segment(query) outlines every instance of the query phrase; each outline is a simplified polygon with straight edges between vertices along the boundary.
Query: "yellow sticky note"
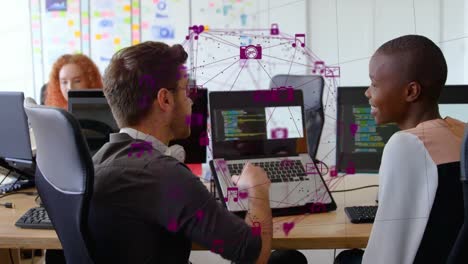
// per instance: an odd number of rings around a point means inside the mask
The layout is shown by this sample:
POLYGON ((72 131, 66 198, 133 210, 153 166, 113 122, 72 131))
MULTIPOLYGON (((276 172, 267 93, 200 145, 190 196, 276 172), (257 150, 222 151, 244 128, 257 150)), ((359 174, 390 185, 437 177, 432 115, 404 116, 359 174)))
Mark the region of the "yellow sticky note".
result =
POLYGON ((124 7, 124 11, 130 12, 129 11, 131 10, 131 6, 129 5, 125 5, 124 7))
POLYGON ((120 42, 120 38, 114 38, 114 44, 119 45, 121 41, 120 42))
POLYGON ((75 31, 74 34, 75 37, 78 38, 82 35, 81 34, 80 31, 75 31))
POLYGON ((136 45, 140 43, 140 41, 138 40, 133 40, 132 43, 134 45, 136 45))
POLYGON ((204 31, 209 31, 209 26, 208 25, 204 25, 204 31))
POLYGON ((95 36, 96 40, 101 40, 102 39, 102 35, 100 34, 96 34, 95 36))
POLYGON ((139 25, 137 24, 133 24, 132 26, 132 30, 138 30, 139 29, 139 25))
POLYGON ((71 27, 74 25, 74 21, 72 20, 68 20, 68 26, 71 27))

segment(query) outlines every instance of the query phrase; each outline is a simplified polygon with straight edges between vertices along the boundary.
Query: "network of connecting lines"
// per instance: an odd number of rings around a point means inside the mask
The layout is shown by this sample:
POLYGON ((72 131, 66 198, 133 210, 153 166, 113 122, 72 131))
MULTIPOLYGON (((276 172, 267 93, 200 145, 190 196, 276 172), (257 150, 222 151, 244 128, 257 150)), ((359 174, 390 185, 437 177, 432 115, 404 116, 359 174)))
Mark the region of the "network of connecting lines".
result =
MULTIPOLYGON (((330 166, 335 164, 336 134, 337 128, 336 113, 337 88, 339 84, 340 68, 334 65, 329 65, 318 57, 309 47, 306 42, 307 36, 303 33, 288 34, 280 31, 278 25, 274 24, 271 28, 257 29, 217 29, 202 25, 195 25, 188 27, 188 33, 185 40, 182 44, 189 54, 189 60, 187 69, 190 74, 190 78, 196 81, 195 87, 204 88, 213 91, 269 90, 282 87, 290 87, 287 82, 281 83, 275 83, 273 77, 277 75, 311 75, 324 78, 324 87, 322 101, 325 121, 320 141, 317 159, 330 166)), ((343 175, 334 175, 325 177, 326 185, 332 190, 344 179, 343 175)), ((319 205, 325 196, 326 191, 317 189, 310 191, 304 191, 305 196, 316 195, 314 199, 319 205)), ((307 89, 307 82, 291 88, 294 89, 307 89)), ((319 171, 325 175, 328 170, 319 164, 319 171)), ((208 124, 207 135, 211 139, 211 128, 208 124)), ((212 148, 208 145, 208 155, 212 155, 212 148)), ((304 108, 308 108, 307 99, 304 100, 304 108)), ((267 116, 268 122, 274 122, 267 116)))

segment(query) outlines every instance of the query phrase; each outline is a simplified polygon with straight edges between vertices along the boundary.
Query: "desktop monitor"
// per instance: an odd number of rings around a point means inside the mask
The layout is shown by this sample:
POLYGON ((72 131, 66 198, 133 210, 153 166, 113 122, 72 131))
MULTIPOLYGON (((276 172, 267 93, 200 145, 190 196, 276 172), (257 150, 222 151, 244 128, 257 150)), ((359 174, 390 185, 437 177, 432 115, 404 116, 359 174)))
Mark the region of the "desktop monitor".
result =
POLYGON ((21 175, 25 176, 29 179, 33 179, 35 171, 35 161, 32 150, 31 145, 28 121, 23 107, 24 95, 22 92, 0 92, 0 105, 2 108, 0 112, 0 165, 8 169, 14 170, 21 175))
MULTIPOLYGON (((393 134, 399 130, 396 124, 376 125, 374 119, 370 113, 370 109, 369 100, 364 94, 368 87, 338 87, 337 107, 336 162, 337 171, 346 172, 346 168, 350 167, 354 167, 356 172, 363 173, 374 173, 378 172, 384 147, 386 143, 393 134)), ((447 85, 444 88, 439 99, 439 111, 442 118, 449 116, 464 122, 468 122, 468 86, 462 85, 447 85)))
MULTIPOLYGON (((68 94, 68 109, 79 122, 92 156, 109 140, 109 133, 118 133, 119 129, 107 101, 101 89, 84 89, 82 90, 70 90, 68 94)), ((196 95, 192 109, 192 113, 198 113, 202 114, 201 125, 197 123, 192 124, 190 137, 186 139, 171 141, 169 145, 178 144, 184 147, 186 154, 185 163, 206 163, 206 147, 200 146, 199 141, 200 136, 207 128, 207 94, 206 89, 198 89, 196 95)))

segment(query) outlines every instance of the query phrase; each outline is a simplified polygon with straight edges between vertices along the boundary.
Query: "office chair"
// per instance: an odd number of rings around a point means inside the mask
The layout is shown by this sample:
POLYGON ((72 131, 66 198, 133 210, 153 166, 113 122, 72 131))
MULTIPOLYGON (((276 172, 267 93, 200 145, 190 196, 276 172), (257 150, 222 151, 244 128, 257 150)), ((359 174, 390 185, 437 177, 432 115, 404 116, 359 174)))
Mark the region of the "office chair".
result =
POLYGON ((71 114, 62 109, 40 106, 31 98, 27 98, 24 103, 24 108, 35 134, 37 149, 36 161, 37 167, 35 176, 37 189, 46 210, 57 233, 64 250, 66 262, 70 264, 77 263, 93 264, 91 251, 92 247, 88 229, 88 217, 89 205, 93 189, 94 167, 89 152, 78 123, 71 114))
POLYGON ((459 233, 456 241, 454 245, 447 261, 448 264, 468 263, 468 126, 466 126, 465 131, 462 147, 461 154, 461 179, 463 187, 464 199, 464 223, 459 233))
POLYGON ((322 100, 324 85, 324 78, 320 75, 289 75, 284 74, 280 75, 277 75, 273 77, 270 83, 270 88, 277 88, 283 86, 291 86, 295 89, 300 89, 303 91, 304 103, 304 114, 307 137, 307 149, 311 158, 315 160, 316 154, 318 147, 324 123, 324 113, 322 100))
POLYGON ((48 83, 45 83, 41 88, 40 100, 40 104, 43 105, 45 105, 45 101, 47 96, 47 89, 48 83))

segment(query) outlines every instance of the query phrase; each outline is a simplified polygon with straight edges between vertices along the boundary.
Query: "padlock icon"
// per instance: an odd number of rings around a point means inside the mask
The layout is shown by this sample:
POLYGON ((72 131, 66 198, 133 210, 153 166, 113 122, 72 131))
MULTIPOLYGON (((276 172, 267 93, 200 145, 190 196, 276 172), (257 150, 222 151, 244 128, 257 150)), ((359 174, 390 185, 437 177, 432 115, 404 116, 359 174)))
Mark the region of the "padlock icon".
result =
POLYGON ((251 228, 253 237, 254 236, 260 236, 261 234, 261 227, 259 222, 253 222, 251 228))
POLYGON ((199 140, 200 146, 208 146, 209 144, 209 139, 206 132, 204 130, 200 135, 199 140))
POLYGON ((277 23, 273 23, 271 26, 270 33, 272 35, 279 35, 279 27, 277 23))

